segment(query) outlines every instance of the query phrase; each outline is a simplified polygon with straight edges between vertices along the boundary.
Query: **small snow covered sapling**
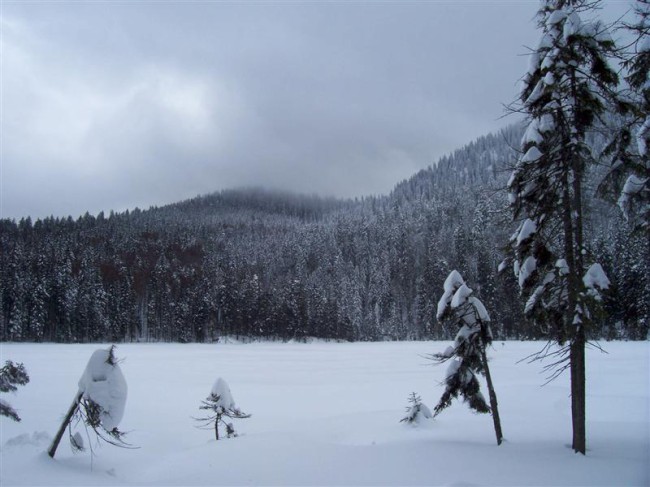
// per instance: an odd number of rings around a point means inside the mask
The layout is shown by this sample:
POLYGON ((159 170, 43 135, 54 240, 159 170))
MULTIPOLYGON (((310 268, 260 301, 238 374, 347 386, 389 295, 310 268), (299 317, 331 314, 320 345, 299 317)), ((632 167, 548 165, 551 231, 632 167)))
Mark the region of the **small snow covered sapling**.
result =
POLYGON ((406 408, 407 413, 405 417, 400 420, 400 422, 405 422, 411 424, 415 424, 419 423, 423 419, 428 419, 432 418, 432 414, 430 410, 426 405, 421 402, 421 398, 414 391, 409 397, 409 404, 406 408))
POLYGON ((453 347, 448 347, 443 353, 433 354, 432 359, 439 363, 451 361, 448 367, 445 380, 446 389, 434 410, 434 417, 450 405, 453 398, 461 396, 470 408, 480 413, 492 413, 497 441, 499 446, 503 440, 496 396, 489 369, 485 347, 492 342, 492 335, 489 324, 490 317, 482 302, 473 295, 473 291, 466 285, 461 275, 454 269, 447 278, 444 284, 444 293, 438 304, 437 313, 438 320, 452 322, 460 327, 455 339, 453 347), (480 385, 476 373, 485 375, 488 386, 491 408, 486 402, 480 390, 480 385))
MULTIPOLYGON (((17 385, 26 385, 29 381, 29 377, 22 363, 15 364, 11 361, 6 361, 4 366, 0 370, 0 392, 15 392, 17 389, 17 385)), ((21 419, 11 405, 0 398, 0 416, 6 416, 17 422, 21 421, 21 419)))
POLYGON ((208 416, 195 419, 201 423, 201 427, 214 428, 216 440, 219 440, 219 427, 221 423, 225 426, 227 438, 237 436, 232 423, 224 421, 224 417, 238 419, 248 418, 252 415, 243 413, 236 407, 232 394, 228 385, 224 379, 218 378, 215 382, 209 395, 206 400, 203 400, 199 409, 209 411, 208 416))
POLYGON ((68 427, 72 451, 82 451, 84 447, 83 437, 79 432, 72 434, 72 426, 73 420, 77 425, 80 421, 87 427, 91 428, 98 438, 112 445, 124 447, 128 446, 123 440, 124 433, 118 430, 118 425, 123 417, 127 394, 127 385, 114 354, 115 345, 107 349, 98 349, 92 355, 78 383, 78 391, 48 451, 49 457, 54 457, 56 450, 65 431, 68 427))

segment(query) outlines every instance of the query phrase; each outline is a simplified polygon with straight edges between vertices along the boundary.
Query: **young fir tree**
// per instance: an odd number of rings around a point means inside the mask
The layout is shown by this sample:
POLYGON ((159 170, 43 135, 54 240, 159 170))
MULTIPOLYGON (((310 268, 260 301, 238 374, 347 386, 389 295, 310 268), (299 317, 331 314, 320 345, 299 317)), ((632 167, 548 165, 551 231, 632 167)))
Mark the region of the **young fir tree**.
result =
POLYGON ((200 427, 210 428, 214 428, 215 435, 215 439, 219 441, 219 426, 222 425, 226 428, 226 434, 228 438, 237 436, 232 423, 226 421, 224 418, 239 419, 249 418, 252 415, 243 413, 236 405, 229 387, 224 379, 218 378, 215 382, 209 395, 206 400, 203 400, 199 409, 209 411, 208 416, 195 419, 201 423, 200 427))
POLYGON ((605 110, 603 101, 617 86, 617 74, 609 67, 606 56, 613 52, 614 44, 605 27, 599 22, 583 22, 582 13, 592 13, 596 4, 580 0, 544 0, 538 13, 539 24, 542 34, 538 47, 532 52, 528 73, 524 76, 520 111, 528 115, 528 126, 521 143, 522 153, 508 183, 509 199, 516 219, 523 220, 510 241, 514 256, 514 270, 523 294, 527 296, 525 312, 548 331, 550 337, 562 345, 556 370, 570 369, 573 431, 573 449, 584 454, 586 450, 585 417, 585 352, 586 334, 592 315, 591 305, 599 299, 598 289, 607 288, 609 284, 600 266, 594 263, 587 273, 588 258, 583 228, 584 198, 583 182, 588 170, 596 162, 585 137, 605 110))
POLYGON ((432 418, 432 414, 430 410, 426 405, 422 403, 420 396, 419 397, 414 391, 409 397, 409 406, 406 407, 406 416, 401 419, 400 422, 405 422, 411 424, 415 424, 420 423, 424 419, 428 419, 432 418))
POLYGON ((433 359, 440 363, 450 360, 445 379, 446 388, 439 402, 434 409, 434 417, 450 405, 452 400, 460 395, 470 408, 479 413, 492 413, 497 443, 501 444, 503 438, 498 410, 497 398, 494 389, 486 355, 486 348, 492 341, 492 333, 489 325, 490 317, 482 302, 473 295, 473 291, 466 285, 461 275, 454 269, 444 282, 444 293, 438 304, 437 313, 438 320, 451 322, 459 327, 453 347, 448 347, 445 352, 431 355, 433 359), (480 385, 476 373, 486 376, 490 400, 489 407, 480 391, 480 385))
POLYGON ((82 451, 84 447, 81 433, 72 433, 72 425, 81 423, 94 432, 97 438, 114 445, 124 447, 128 446, 123 440, 124 433, 118 430, 118 426, 123 416, 127 393, 127 385, 114 353, 115 345, 107 349, 98 349, 92 355, 78 383, 78 391, 48 451, 49 456, 53 458, 64 433, 68 429, 73 451, 82 451))
POLYGON ((604 151, 604 155, 610 158, 613 165, 598 189, 601 196, 616 200, 626 220, 632 223, 635 230, 650 236, 650 4, 650 0, 637 0, 635 6, 636 20, 632 23, 624 23, 622 27, 631 34, 633 41, 622 50, 623 66, 626 72, 627 88, 611 97, 615 109, 622 117, 615 119, 620 125, 614 129, 614 138, 604 151))
MULTIPOLYGON (((15 364, 11 361, 6 361, 4 366, 0 370, 0 392, 15 392, 18 385, 26 385, 29 381, 29 377, 22 363, 15 364)), ((22 420, 10 404, 0 398, 0 416, 6 416, 17 422, 22 420)))

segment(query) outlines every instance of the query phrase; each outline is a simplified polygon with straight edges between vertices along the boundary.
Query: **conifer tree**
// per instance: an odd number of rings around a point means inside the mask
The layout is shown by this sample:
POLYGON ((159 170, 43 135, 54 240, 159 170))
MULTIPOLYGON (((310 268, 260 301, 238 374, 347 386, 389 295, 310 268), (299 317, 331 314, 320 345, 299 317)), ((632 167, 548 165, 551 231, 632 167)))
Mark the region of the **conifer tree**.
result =
POLYGON ((438 320, 451 322, 459 327, 454 344, 442 353, 432 355, 433 360, 439 363, 450 361, 445 380, 446 389, 434 410, 434 417, 450 405, 452 400, 460 395, 470 408, 479 413, 492 413, 497 444, 501 444, 503 438, 498 410, 497 398, 494 389, 486 355, 486 348, 492 341, 492 333, 489 325, 490 317, 482 302, 473 295, 473 291, 466 285, 461 275, 454 269, 444 282, 444 293, 438 304, 437 315, 438 320), (476 374, 486 375, 491 406, 488 406, 480 390, 480 386, 476 374))
POLYGON ((604 150, 603 155, 610 158, 611 168, 598 189, 601 196, 616 201, 626 219, 632 223, 635 230, 650 236, 650 4, 650 0, 637 0, 634 9, 637 19, 631 23, 624 23, 622 27, 631 34, 633 41, 628 45, 621 49, 622 64, 626 73, 627 88, 622 90, 611 97, 614 112, 618 113, 621 117, 613 119, 619 124, 614 130, 614 138, 604 150))
POLYGON ((124 433, 118 430, 118 426, 123 416, 127 393, 127 385, 114 353, 115 345, 107 349, 98 349, 92 354, 78 383, 78 391, 48 451, 49 456, 53 458, 64 433, 68 428, 71 445, 74 452, 84 450, 84 446, 81 434, 72 432, 72 425, 80 423, 91 429, 99 439, 116 446, 129 447, 123 440, 124 433))
POLYGON ((423 419, 429 419, 433 417, 430 410, 426 405, 422 403, 421 398, 414 392, 412 392, 408 400, 410 405, 406 407, 406 416, 401 419, 400 422, 405 422, 411 424, 415 424, 419 423, 423 419))
POLYGON ((606 56, 613 52, 614 44, 604 25, 598 21, 584 22, 581 17, 586 13, 593 13, 596 4, 580 0, 544 0, 538 13, 538 23, 542 36, 538 46, 531 54, 529 70, 524 78, 519 110, 528 116, 528 126, 521 143, 522 153, 508 183, 509 197, 515 218, 522 222, 510 241, 514 256, 514 270, 523 294, 527 296, 525 312, 548 331, 549 337, 562 345, 557 363, 559 371, 570 368, 574 451, 585 454, 586 448, 585 417, 585 354, 586 334, 593 312, 591 305, 599 299, 599 291, 608 287, 609 283, 599 264, 595 263, 587 270, 588 256, 583 228, 584 208, 584 178, 595 160, 586 138, 605 110, 604 101, 618 85, 617 75, 609 66, 606 56))
MULTIPOLYGON (((0 370, 0 392, 15 392, 18 385, 26 385, 29 381, 29 377, 22 363, 15 364, 11 361, 6 361, 4 366, 0 370)), ((0 399, 0 416, 6 416, 18 422, 22 420, 12 406, 4 400, 0 399)))
POLYGON ((218 378, 215 382, 209 396, 203 400, 199 409, 209 411, 208 415, 204 417, 195 419, 200 422, 200 427, 205 428, 214 428, 215 435, 215 439, 219 440, 219 428, 222 424, 226 429, 226 434, 228 438, 237 436, 233 424, 226 421, 224 418, 244 419, 252 416, 242 412, 236 405, 229 387, 224 379, 218 378))

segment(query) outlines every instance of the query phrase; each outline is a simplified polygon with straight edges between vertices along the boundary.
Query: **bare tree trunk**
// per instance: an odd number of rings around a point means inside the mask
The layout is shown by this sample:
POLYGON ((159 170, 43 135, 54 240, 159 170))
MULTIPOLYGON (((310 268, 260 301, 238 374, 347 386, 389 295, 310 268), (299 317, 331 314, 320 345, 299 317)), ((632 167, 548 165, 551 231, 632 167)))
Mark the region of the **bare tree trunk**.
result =
POLYGON ((584 328, 581 324, 570 349, 571 363, 571 382, 573 436, 572 447, 576 453, 586 454, 586 385, 585 362, 585 333, 584 328))
MULTIPOLYGON (((586 454, 586 384, 585 361, 586 332, 585 327, 589 325, 586 317, 582 317, 582 322, 576 325, 577 329, 570 350, 573 437, 572 446, 576 453, 586 454)), ((574 217, 574 245, 576 250, 573 274, 575 287, 574 292, 576 297, 580 291, 580 278, 584 272, 583 256, 582 191, 582 168, 574 161, 573 168, 574 173, 573 180, 573 192, 572 213, 574 217)))
POLYGON ((485 348, 484 345, 481 349, 482 360, 485 372, 490 402, 491 412, 492 414, 495 432, 498 446, 502 443, 503 437, 498 409, 497 397, 492 381, 489 369, 485 348))
POLYGON ((215 420, 215 436, 216 440, 219 440, 219 437, 218 426, 221 419, 221 415, 217 415, 217 417, 215 420))
POLYGON ((48 455, 53 458, 64 433, 71 420, 78 408, 82 397, 83 393, 79 392, 69 409, 54 439, 48 451, 48 455))

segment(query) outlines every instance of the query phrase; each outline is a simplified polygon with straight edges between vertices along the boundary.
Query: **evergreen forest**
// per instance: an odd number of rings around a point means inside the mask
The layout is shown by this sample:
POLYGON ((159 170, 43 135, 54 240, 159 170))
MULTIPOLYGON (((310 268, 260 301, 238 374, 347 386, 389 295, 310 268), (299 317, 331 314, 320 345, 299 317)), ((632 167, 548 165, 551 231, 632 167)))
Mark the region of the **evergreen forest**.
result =
MULTIPOLYGON (((524 127, 515 124, 496 134, 485 135, 397 185, 389 195, 340 200, 252 188, 222 191, 162 207, 68 218, 0 220, 0 341, 98 342, 145 341, 204 342, 230 337, 300 340, 310 337, 353 341, 451 339, 457 330, 445 329, 436 319, 436 305, 449 271, 458 270, 490 311, 495 339, 543 339, 548 333, 524 317, 517 281, 510 268, 497 272, 513 227, 505 187, 516 158, 524 127)), ((590 339, 647 339, 650 322, 650 246, 646 235, 633 232, 614 204, 594 196, 605 167, 588 176, 585 223, 588 251, 602 264, 612 284, 604 304, 604 312, 589 329, 590 339)), ((604 140, 592 135, 593 147, 603 147, 604 140)))

